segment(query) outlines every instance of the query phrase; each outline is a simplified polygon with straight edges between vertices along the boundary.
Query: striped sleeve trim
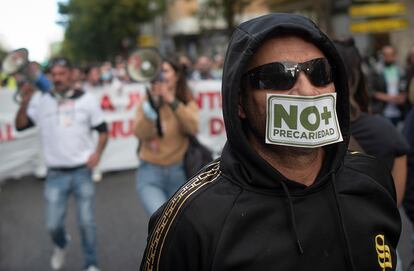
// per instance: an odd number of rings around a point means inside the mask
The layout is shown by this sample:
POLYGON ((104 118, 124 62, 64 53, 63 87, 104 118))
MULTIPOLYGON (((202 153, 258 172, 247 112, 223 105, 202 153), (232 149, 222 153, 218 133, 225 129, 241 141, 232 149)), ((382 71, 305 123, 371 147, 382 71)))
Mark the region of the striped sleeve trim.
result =
POLYGON ((165 241, 171 226, 182 208, 191 197, 193 195, 203 187, 215 181, 220 175, 220 162, 214 162, 207 167, 207 170, 195 176, 184 186, 178 191, 176 193, 166 206, 155 227, 151 235, 146 249, 145 262, 142 270, 147 271, 154 271, 159 270, 159 267, 161 256, 165 241))

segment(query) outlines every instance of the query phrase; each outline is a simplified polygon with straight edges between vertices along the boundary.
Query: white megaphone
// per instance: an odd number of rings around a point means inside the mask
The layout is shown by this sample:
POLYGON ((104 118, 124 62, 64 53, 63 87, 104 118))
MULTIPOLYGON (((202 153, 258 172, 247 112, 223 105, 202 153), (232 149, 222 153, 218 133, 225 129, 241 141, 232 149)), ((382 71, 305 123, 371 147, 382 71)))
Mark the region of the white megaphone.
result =
POLYGON ((127 60, 127 72, 130 78, 134 81, 145 83, 151 82, 153 80, 159 75, 161 69, 162 59, 158 51, 154 48, 142 48, 134 51, 130 54, 127 60))
POLYGON ((29 62, 28 57, 28 50, 24 48, 21 48, 8 53, 2 63, 2 72, 3 72, 7 75, 13 75, 24 70, 27 66, 29 62))
POLYGON ((8 53, 2 63, 1 69, 4 74, 8 76, 14 76, 16 79, 18 84, 18 88, 14 96, 14 100, 18 103, 22 102, 21 101, 21 96, 20 85, 25 82, 31 82, 39 89, 43 92, 49 91, 51 84, 46 77, 42 74, 40 65, 38 63, 29 61, 29 51, 25 48, 22 48, 15 50, 8 53))
POLYGON ((150 90, 150 83, 162 75, 161 71, 162 59, 158 51, 154 48, 142 48, 134 51, 130 54, 127 60, 127 72, 130 78, 134 81, 140 82, 144 84, 149 102, 152 108, 156 111, 157 115, 156 124, 158 136, 163 137, 163 131, 161 126, 161 122, 159 113, 160 103, 159 97, 153 97, 150 90))

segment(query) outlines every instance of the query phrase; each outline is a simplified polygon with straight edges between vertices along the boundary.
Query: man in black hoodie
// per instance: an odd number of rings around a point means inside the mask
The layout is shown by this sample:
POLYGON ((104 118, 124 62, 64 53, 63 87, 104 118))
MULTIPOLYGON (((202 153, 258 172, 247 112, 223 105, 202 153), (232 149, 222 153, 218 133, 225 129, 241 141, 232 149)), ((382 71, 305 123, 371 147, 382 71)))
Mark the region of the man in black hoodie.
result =
POLYGON ((309 20, 299 15, 285 14, 269 14, 241 24, 234 32, 228 48, 224 66, 222 89, 223 97, 223 111, 228 140, 219 159, 207 166, 187 183, 151 218, 148 243, 141 265, 141 270, 238 270, 353 270, 396 270, 396 249, 402 224, 395 201, 395 189, 390 173, 373 158, 359 154, 346 153, 349 136, 349 111, 347 79, 342 61, 331 41, 309 20))

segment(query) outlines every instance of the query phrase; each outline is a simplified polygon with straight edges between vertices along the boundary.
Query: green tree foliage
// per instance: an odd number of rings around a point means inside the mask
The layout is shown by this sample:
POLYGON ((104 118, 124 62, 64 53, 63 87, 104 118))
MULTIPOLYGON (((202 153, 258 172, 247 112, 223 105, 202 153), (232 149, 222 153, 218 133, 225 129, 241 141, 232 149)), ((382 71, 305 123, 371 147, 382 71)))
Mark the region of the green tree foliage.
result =
POLYGON ((0 47, 0 60, 4 59, 7 53, 5 49, 4 51, 4 49, 0 47))
POLYGON ((125 54, 128 49, 136 45, 136 38, 139 33, 139 24, 150 21, 155 16, 164 10, 164 0, 69 0, 64 2, 59 3, 59 13, 63 15, 64 19, 62 23, 66 28, 62 51, 64 55, 70 58, 76 62, 85 61, 101 61, 111 59, 116 55, 121 54, 125 54))
POLYGON ((207 0, 201 5, 198 16, 202 27, 204 31, 209 30, 216 30, 214 29, 210 29, 209 25, 214 25, 214 23, 217 19, 222 18, 226 21, 226 32, 230 35, 234 28, 235 24, 235 16, 243 12, 244 8, 252 2, 249 0, 207 0))

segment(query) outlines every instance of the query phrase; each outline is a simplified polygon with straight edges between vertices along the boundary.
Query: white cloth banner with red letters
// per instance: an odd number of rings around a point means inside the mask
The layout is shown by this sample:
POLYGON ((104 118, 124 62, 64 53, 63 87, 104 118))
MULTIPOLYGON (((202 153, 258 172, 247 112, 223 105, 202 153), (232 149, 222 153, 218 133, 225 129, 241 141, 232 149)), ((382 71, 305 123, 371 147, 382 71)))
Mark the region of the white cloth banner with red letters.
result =
MULTIPOLYGON (((139 162, 137 155, 138 141, 133 133, 133 128, 137 105, 145 95, 145 88, 143 84, 127 84, 121 87, 106 86, 87 90, 95 95, 104 111, 109 133, 109 140, 97 170, 103 172, 137 168, 139 162)), ((14 120, 19 105, 13 100, 14 91, 6 89, 0 89, 0 181, 11 178, 16 178, 30 174, 38 176, 44 176, 46 171, 42 158, 40 142, 36 127, 20 132, 15 131, 14 120)), ((221 81, 199 81, 189 83, 200 109, 200 128, 198 137, 201 142, 214 152, 215 157, 219 155, 226 140, 224 125, 221 108, 221 81)))

